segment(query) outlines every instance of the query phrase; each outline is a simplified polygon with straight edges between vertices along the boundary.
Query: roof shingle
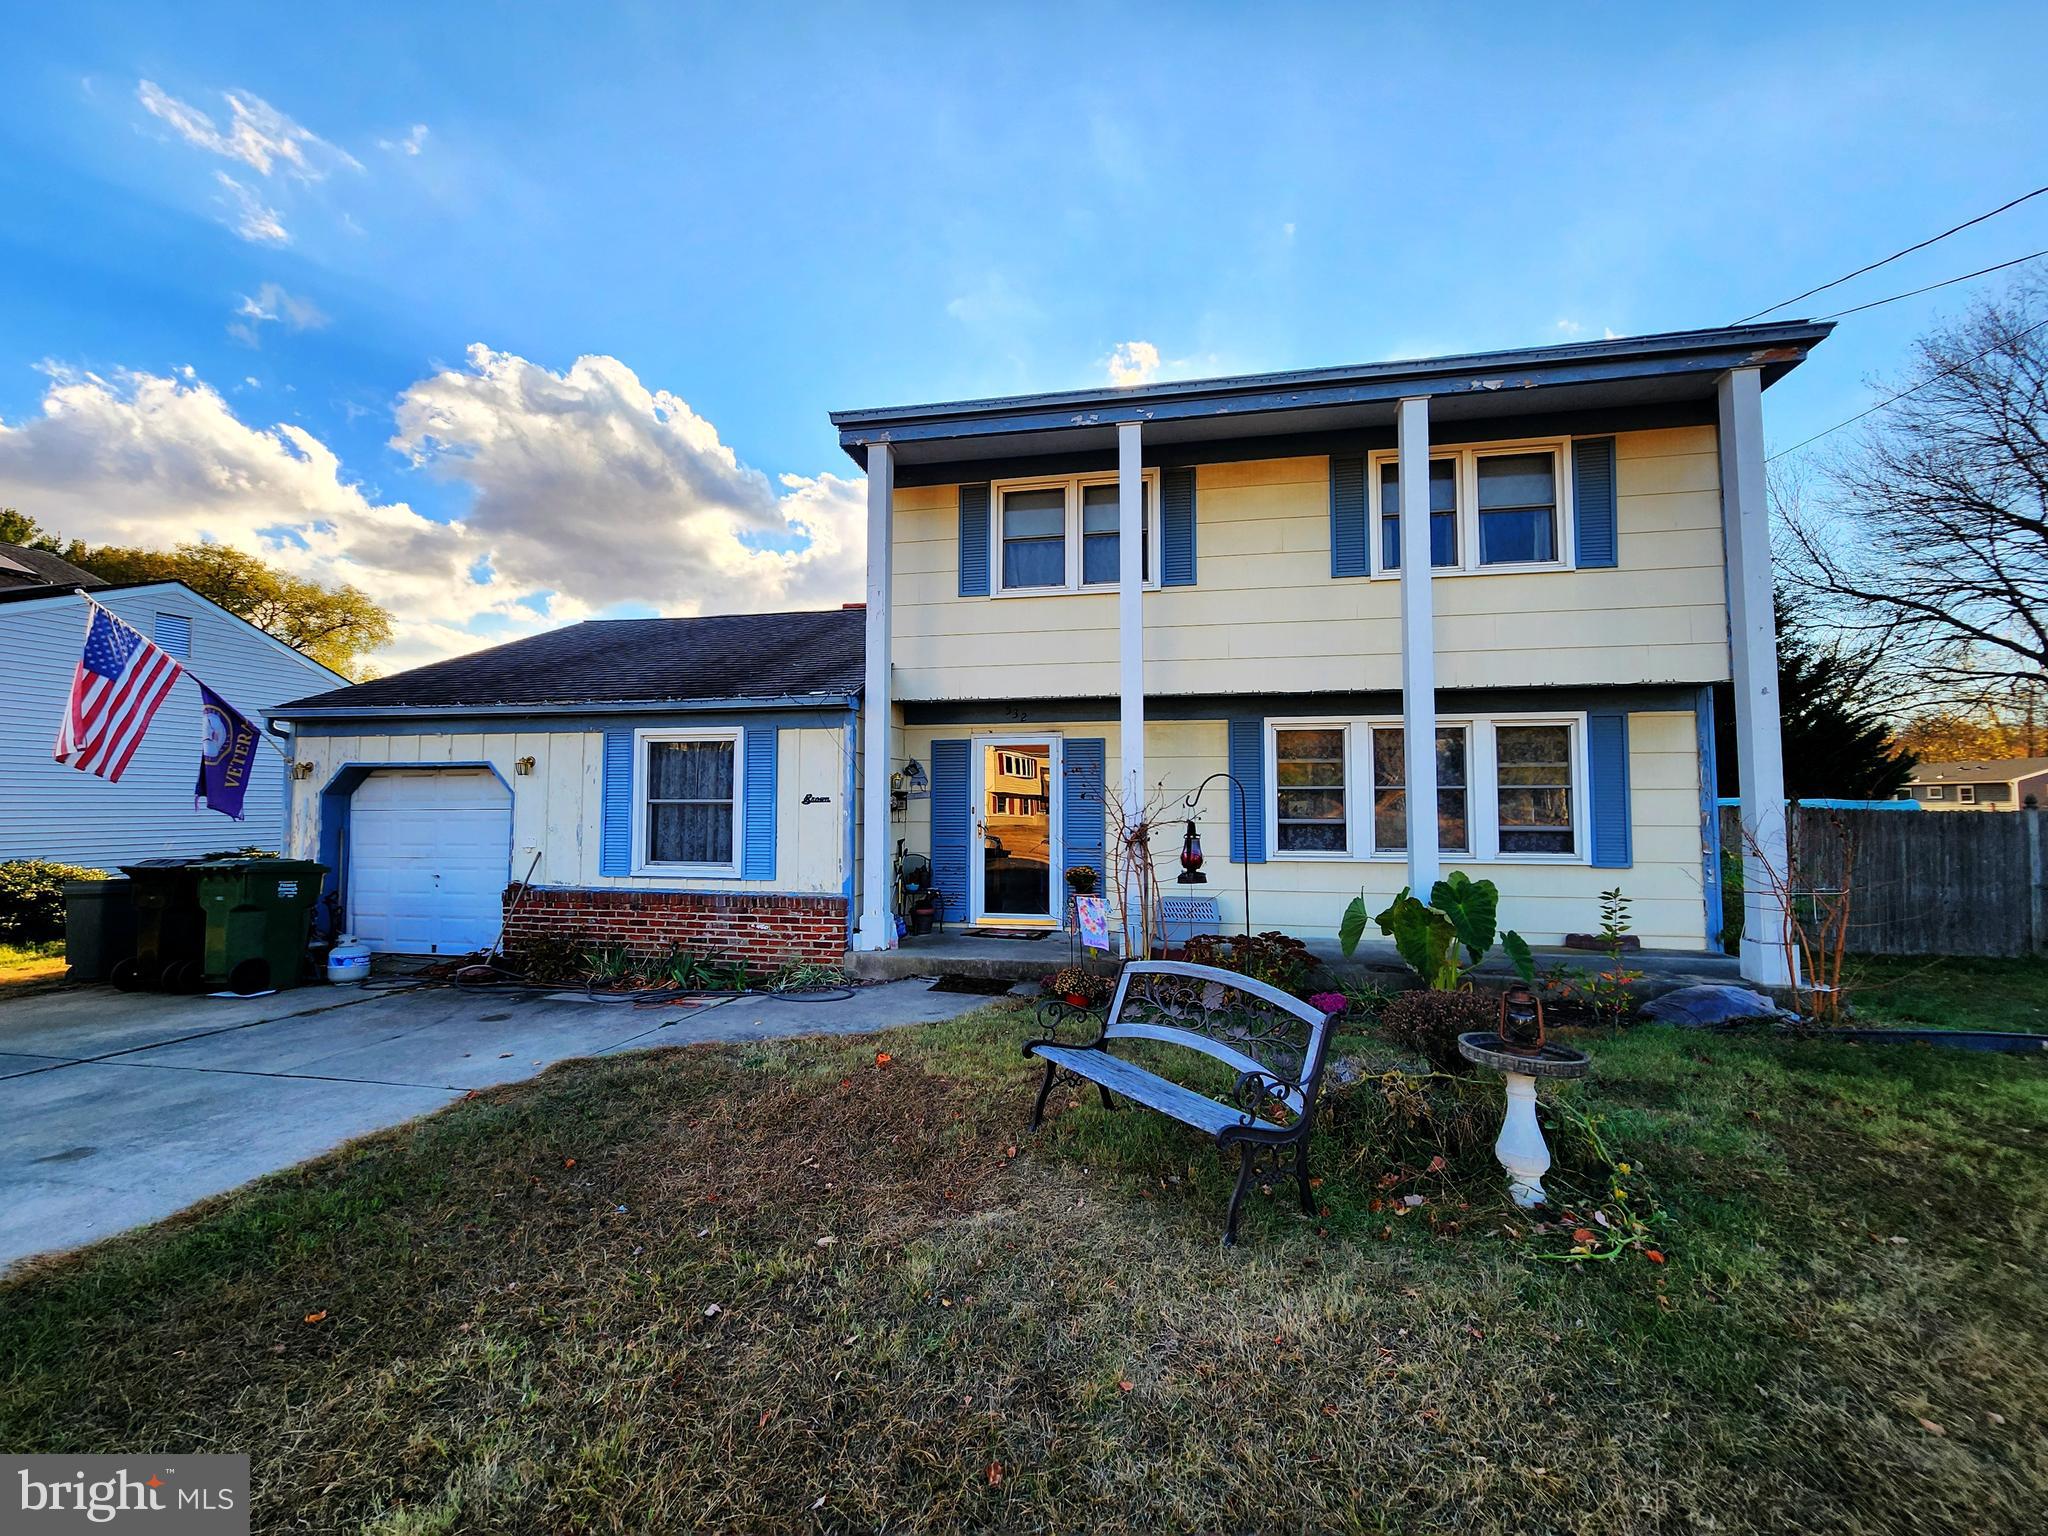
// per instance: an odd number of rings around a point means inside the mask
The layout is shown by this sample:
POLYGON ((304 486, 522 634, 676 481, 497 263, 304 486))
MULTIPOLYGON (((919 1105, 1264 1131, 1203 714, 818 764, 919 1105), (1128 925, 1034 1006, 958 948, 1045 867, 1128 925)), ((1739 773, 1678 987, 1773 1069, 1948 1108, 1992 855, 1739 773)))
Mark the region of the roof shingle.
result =
POLYGON ((282 705, 271 714, 288 719, 297 711, 413 709, 841 697, 857 693, 863 682, 865 615, 859 607, 837 610, 676 618, 595 620, 282 705))

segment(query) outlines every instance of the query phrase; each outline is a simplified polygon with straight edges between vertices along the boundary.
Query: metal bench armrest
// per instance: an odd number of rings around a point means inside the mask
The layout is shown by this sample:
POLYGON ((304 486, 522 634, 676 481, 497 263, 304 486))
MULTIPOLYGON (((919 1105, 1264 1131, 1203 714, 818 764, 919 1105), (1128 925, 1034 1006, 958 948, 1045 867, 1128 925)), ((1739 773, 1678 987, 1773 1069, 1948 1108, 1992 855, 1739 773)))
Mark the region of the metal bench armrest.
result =
MULTIPOLYGON (((1099 1016, 1093 1007, 1073 1005, 1062 998, 1050 997, 1041 1000, 1034 1011, 1043 1034, 1024 1043, 1023 1052, 1026 1056, 1032 1055, 1036 1047, 1049 1045, 1076 1046, 1094 1049, 1104 1049, 1106 1039, 1107 1017, 1099 1016), (1062 1027, 1084 1019, 1093 1031, 1093 1039, 1060 1038, 1062 1027)), ((1076 1030, 1076 1035, 1086 1031, 1076 1030)))

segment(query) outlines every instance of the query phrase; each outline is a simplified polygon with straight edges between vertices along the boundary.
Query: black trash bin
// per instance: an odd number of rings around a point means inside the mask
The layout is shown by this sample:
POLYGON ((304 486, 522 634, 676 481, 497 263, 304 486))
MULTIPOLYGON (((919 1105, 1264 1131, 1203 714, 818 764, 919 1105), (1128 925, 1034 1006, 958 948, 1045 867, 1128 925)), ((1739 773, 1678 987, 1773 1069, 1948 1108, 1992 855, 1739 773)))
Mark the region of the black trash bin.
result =
POLYGON ((206 919, 197 899, 196 867, 203 861, 192 859, 164 858, 121 867, 130 878, 136 922, 136 943, 134 956, 114 965, 109 976, 115 985, 125 990, 163 989, 173 991, 195 991, 201 980, 206 919))
POLYGON ((131 880, 123 877, 67 882, 63 888, 65 899, 65 950, 71 981, 106 982, 116 966, 133 958, 136 950, 136 921, 131 880))

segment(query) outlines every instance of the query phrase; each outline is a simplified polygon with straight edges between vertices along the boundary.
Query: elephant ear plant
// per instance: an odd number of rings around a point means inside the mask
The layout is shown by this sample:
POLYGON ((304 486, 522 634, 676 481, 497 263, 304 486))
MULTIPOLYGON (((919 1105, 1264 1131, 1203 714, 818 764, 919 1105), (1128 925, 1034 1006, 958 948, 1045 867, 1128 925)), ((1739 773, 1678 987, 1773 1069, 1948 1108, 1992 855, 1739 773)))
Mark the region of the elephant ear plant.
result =
MULTIPOLYGON (((1392 936, 1402 957, 1434 991, 1455 991, 1463 984, 1463 973, 1481 962, 1498 938, 1512 965, 1525 982, 1534 982, 1534 962, 1529 946, 1516 931, 1497 932, 1498 892, 1492 880, 1472 880, 1459 870, 1434 884, 1427 905, 1404 887, 1387 908, 1372 918, 1383 934, 1392 936)), ((1349 904, 1340 923, 1339 938, 1344 955, 1352 955, 1369 919, 1363 893, 1349 904)))

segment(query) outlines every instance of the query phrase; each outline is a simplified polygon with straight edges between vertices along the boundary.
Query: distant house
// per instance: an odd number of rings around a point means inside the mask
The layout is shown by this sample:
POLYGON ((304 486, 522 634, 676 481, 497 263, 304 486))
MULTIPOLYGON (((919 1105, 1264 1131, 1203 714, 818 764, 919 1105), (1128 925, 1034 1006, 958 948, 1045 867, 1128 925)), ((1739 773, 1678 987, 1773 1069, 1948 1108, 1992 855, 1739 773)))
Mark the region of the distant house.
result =
POLYGON ((845 954, 855 868, 853 812, 864 618, 857 609, 695 618, 592 621, 366 683, 295 700, 271 711, 292 727, 298 763, 291 817, 290 851, 327 863, 343 926, 381 953, 462 954, 490 947, 504 927, 512 945, 544 938, 736 959, 764 968, 795 957, 835 963, 845 954))
POLYGON ((190 667, 191 672, 254 720, 283 700, 345 681, 328 669, 176 581, 107 585, 52 555, 0 544, 0 818, 0 861, 37 857, 107 869, 146 858, 187 855, 244 847, 280 848, 284 836, 286 780, 282 755, 260 750, 240 823, 195 805, 193 792, 202 744, 201 704, 190 676, 176 684, 119 783, 111 783, 53 760, 52 747, 83 647, 87 608, 76 588, 90 587, 96 601, 190 667))
POLYGON ((1929 810, 1994 811, 2048 807, 2048 756, 2007 760, 1929 763, 1917 766, 1900 798, 1912 798, 1929 810))

